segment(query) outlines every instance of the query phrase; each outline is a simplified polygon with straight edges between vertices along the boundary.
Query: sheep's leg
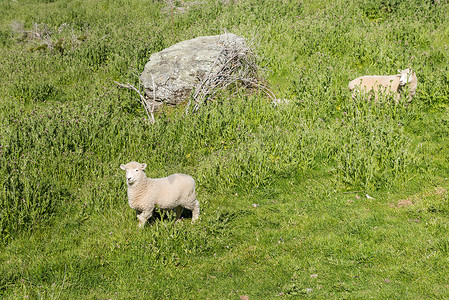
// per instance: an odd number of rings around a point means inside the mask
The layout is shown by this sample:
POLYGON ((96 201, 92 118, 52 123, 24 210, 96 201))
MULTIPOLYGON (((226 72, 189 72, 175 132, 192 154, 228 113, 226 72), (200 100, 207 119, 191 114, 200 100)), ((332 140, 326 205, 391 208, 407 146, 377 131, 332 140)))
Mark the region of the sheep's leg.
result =
POLYGON ((378 91, 375 91, 373 89, 368 98, 369 101, 370 99, 372 94, 374 94, 374 103, 378 103, 379 93, 378 91))
POLYGON ((183 207, 182 206, 178 206, 175 208, 176 214, 176 219, 180 219, 181 217, 181 215, 183 211, 183 207))
POLYGON ((195 199, 194 208, 192 210, 192 221, 193 221, 197 220, 199 216, 200 210, 199 202, 196 200, 195 199))
POLYGON ((400 96, 400 94, 399 93, 395 93, 394 97, 396 105, 397 104, 399 104, 400 96))
POLYGON ((143 228, 146 222, 152 215, 152 210, 147 210, 145 211, 137 211, 137 217, 139 221, 139 225, 138 226, 139 228, 143 228))
POLYGON ((354 89, 351 94, 353 100, 357 99, 356 98, 356 92, 354 89))

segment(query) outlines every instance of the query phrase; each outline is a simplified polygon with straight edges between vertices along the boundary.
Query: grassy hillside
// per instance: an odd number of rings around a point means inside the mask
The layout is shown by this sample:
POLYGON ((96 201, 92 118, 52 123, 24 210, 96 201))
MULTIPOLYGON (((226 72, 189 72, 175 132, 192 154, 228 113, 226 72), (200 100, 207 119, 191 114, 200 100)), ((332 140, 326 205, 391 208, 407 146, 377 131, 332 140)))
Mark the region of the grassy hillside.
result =
POLYGON ((270 299, 278 297, 412 299, 449 297, 447 266, 449 262, 449 50, 449 5, 444 1, 393 0, 353 1, 236 0, 170 1, 47 0, 0 1, 0 202, 0 298, 179 299, 270 299), (155 125, 150 124, 135 92, 118 88, 114 81, 138 84, 138 76, 151 54, 186 39, 229 32, 244 36, 252 45, 270 87, 278 98, 291 100, 286 105, 274 106, 264 93, 248 95, 242 91, 223 95, 196 113, 185 116, 184 108, 166 109, 157 115, 155 125), (188 218, 178 223, 170 216, 156 218, 143 230, 138 230, 135 215, 128 205, 124 173, 118 166, 133 160, 147 163, 147 176, 160 177, 179 171, 195 177, 201 209, 201 219, 193 225, 188 218), (417 94, 410 104, 403 98, 398 105, 386 95, 377 104, 360 97, 352 99, 347 87, 349 80, 365 74, 387 75, 408 67, 415 69, 419 80, 417 94))

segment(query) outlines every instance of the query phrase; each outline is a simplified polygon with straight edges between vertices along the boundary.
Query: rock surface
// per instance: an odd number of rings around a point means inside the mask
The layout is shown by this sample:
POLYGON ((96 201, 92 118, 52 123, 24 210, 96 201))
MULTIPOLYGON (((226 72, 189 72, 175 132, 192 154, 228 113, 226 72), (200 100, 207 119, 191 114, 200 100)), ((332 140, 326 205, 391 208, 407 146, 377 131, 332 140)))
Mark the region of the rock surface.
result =
POLYGON ((174 105, 181 103, 189 98, 195 86, 209 74, 219 69, 226 62, 226 54, 230 51, 239 51, 240 55, 245 55, 246 44, 243 38, 233 34, 227 33, 222 35, 212 36, 205 36, 181 42, 159 52, 151 55, 149 60, 140 76, 140 79, 143 85, 147 99, 151 100, 155 99, 158 105, 164 103, 174 105))

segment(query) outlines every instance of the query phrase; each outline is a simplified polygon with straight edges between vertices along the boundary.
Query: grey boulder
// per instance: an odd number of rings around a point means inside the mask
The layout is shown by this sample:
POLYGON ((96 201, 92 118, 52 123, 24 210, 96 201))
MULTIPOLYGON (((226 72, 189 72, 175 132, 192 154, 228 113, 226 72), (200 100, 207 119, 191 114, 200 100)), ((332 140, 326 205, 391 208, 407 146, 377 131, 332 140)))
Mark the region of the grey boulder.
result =
POLYGON ((232 51, 244 56, 247 50, 245 40, 237 35, 227 33, 222 35, 210 36, 204 36, 181 42, 154 54, 150 56, 149 60, 140 76, 140 79, 145 90, 146 99, 152 101, 154 98, 156 106, 163 104, 177 105, 189 99, 195 87, 210 74, 216 72, 226 63, 226 56, 228 52, 232 51))

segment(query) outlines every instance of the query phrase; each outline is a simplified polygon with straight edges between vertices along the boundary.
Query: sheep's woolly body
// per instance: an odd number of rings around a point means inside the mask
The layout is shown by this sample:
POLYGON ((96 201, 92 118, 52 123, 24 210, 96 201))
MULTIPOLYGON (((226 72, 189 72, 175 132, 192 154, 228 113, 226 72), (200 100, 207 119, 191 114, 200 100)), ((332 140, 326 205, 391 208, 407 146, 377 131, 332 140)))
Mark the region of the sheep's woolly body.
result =
POLYGON ((375 98, 377 101, 379 92, 386 93, 396 92, 399 87, 399 81, 400 75, 382 76, 373 75, 371 76, 362 76, 351 81, 348 86, 350 90, 354 90, 357 86, 361 91, 368 92, 372 90, 375 94, 375 98))
POLYGON ((156 205, 161 209, 176 209, 177 218, 179 218, 182 212, 182 208, 186 208, 192 211, 192 221, 196 220, 199 215, 199 204, 196 199, 195 186, 195 181, 191 176, 183 174, 173 174, 167 177, 154 179, 147 177, 144 172, 146 165, 135 162, 131 162, 126 165, 121 165, 121 168, 127 172, 126 174, 128 187, 128 198, 129 206, 136 211, 139 222, 141 228, 151 216, 156 205))
POLYGON ((410 102, 416 91, 417 85, 417 78, 415 73, 411 69, 407 69, 403 71, 399 70, 400 74, 395 75, 383 76, 374 75, 366 76, 362 76, 355 79, 349 82, 348 87, 350 91, 353 91, 353 98, 359 91, 374 93, 375 101, 379 100, 378 99, 379 93, 389 94, 393 94, 396 101, 398 101, 401 93, 407 83, 409 86, 409 93, 408 97, 410 102))

